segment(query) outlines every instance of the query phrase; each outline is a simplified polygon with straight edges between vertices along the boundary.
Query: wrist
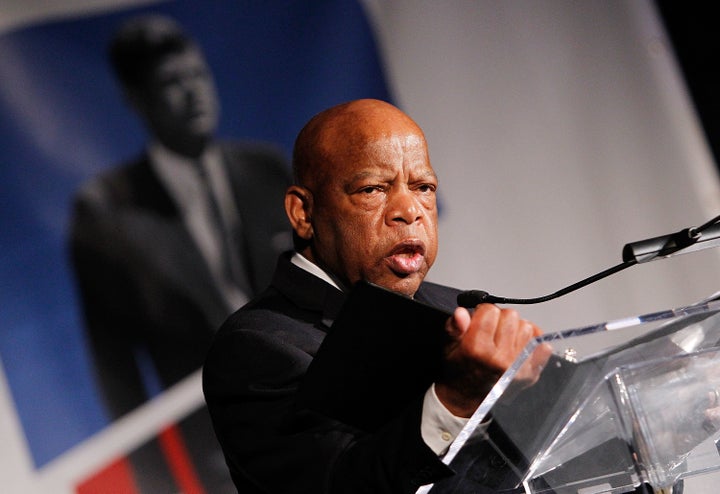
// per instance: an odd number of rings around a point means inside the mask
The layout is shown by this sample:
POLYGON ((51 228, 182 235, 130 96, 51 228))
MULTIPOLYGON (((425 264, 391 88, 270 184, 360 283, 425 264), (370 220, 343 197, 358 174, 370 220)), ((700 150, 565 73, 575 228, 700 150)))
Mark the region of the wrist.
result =
POLYGON ((435 385, 435 392, 437 397, 444 407, 452 414, 458 417, 469 418, 479 406, 488 392, 478 393, 467 393, 447 383, 437 382, 435 385))

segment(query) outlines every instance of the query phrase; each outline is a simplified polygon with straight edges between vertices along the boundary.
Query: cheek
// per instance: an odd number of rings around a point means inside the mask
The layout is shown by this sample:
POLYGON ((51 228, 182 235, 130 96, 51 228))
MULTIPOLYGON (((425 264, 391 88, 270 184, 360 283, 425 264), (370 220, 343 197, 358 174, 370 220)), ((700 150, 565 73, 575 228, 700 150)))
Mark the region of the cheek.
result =
POLYGON ((195 86, 195 91, 198 97, 203 98, 207 100, 214 100, 217 93, 216 87, 212 81, 207 80, 199 83, 195 86))
POLYGON ((377 243, 377 237, 364 221, 357 221, 361 219, 357 216, 351 219, 338 222, 338 230, 339 238, 342 238, 343 249, 346 251, 341 254, 358 259, 367 259, 372 252, 377 243))
POLYGON ((428 249, 433 251, 434 255, 437 255, 439 237, 438 228, 437 214, 434 214, 428 222, 428 233, 429 237, 428 242, 428 249))
POLYGON ((160 103, 166 110, 168 114, 177 115, 183 115, 187 100, 185 96, 185 92, 181 87, 171 86, 163 90, 161 99, 159 99, 160 103))
POLYGON ((361 271, 366 271, 374 265, 378 256, 378 252, 382 247, 382 240, 373 227, 374 223, 370 219, 356 212, 354 216, 347 217, 344 220, 336 222, 336 233, 339 239, 338 244, 339 250, 338 254, 346 265, 352 270, 361 271))

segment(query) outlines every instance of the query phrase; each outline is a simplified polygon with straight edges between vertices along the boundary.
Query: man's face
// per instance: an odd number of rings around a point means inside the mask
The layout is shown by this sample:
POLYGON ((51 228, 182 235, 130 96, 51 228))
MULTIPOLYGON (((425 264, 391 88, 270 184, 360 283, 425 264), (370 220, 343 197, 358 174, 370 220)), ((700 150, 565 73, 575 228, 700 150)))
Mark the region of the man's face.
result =
POLYGON ((201 52, 194 48, 166 56, 147 78, 146 90, 139 100, 140 110, 156 135, 162 140, 190 140, 210 137, 214 132, 218 123, 219 105, 213 78, 201 52))
POLYGON ((360 142, 348 142, 335 153, 331 163, 325 163, 313 197, 312 225, 313 229, 312 251, 315 261, 351 285, 362 279, 409 296, 414 294, 434 261, 437 253, 437 220, 436 199, 437 179, 429 161, 425 139, 415 127, 407 125, 361 138, 360 142))

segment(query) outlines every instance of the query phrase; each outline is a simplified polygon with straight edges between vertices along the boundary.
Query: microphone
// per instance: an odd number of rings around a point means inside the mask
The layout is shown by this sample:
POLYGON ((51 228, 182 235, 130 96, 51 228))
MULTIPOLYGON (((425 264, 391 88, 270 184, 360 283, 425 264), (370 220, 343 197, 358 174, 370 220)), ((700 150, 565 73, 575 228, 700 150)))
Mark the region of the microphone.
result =
POLYGON ((697 228, 688 228, 672 234, 661 236, 626 244, 623 249, 622 255, 624 260, 635 260, 640 263, 705 249, 720 245, 720 224, 715 223, 703 229, 697 228))
POLYGON ((720 245, 720 215, 698 227, 692 227, 670 234, 630 243, 625 245, 622 252, 623 262, 619 264, 548 295, 532 298, 509 298, 496 296, 481 290, 470 290, 461 292, 457 297, 457 302, 460 307, 472 308, 481 303, 522 304, 536 304, 557 298, 636 264, 643 263, 676 255, 705 249, 720 245))

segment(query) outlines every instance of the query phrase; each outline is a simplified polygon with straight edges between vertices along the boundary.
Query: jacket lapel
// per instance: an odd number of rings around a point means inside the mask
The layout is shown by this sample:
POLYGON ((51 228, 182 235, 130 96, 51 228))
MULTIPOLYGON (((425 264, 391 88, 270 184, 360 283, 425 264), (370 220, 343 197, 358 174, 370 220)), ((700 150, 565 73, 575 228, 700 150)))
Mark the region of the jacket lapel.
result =
POLYGON ((287 252, 280 256, 273 280, 272 285, 288 298, 297 306, 305 310, 317 313, 320 321, 327 329, 332 324, 346 299, 346 294, 321 279, 297 266, 291 262, 292 252, 287 252))

